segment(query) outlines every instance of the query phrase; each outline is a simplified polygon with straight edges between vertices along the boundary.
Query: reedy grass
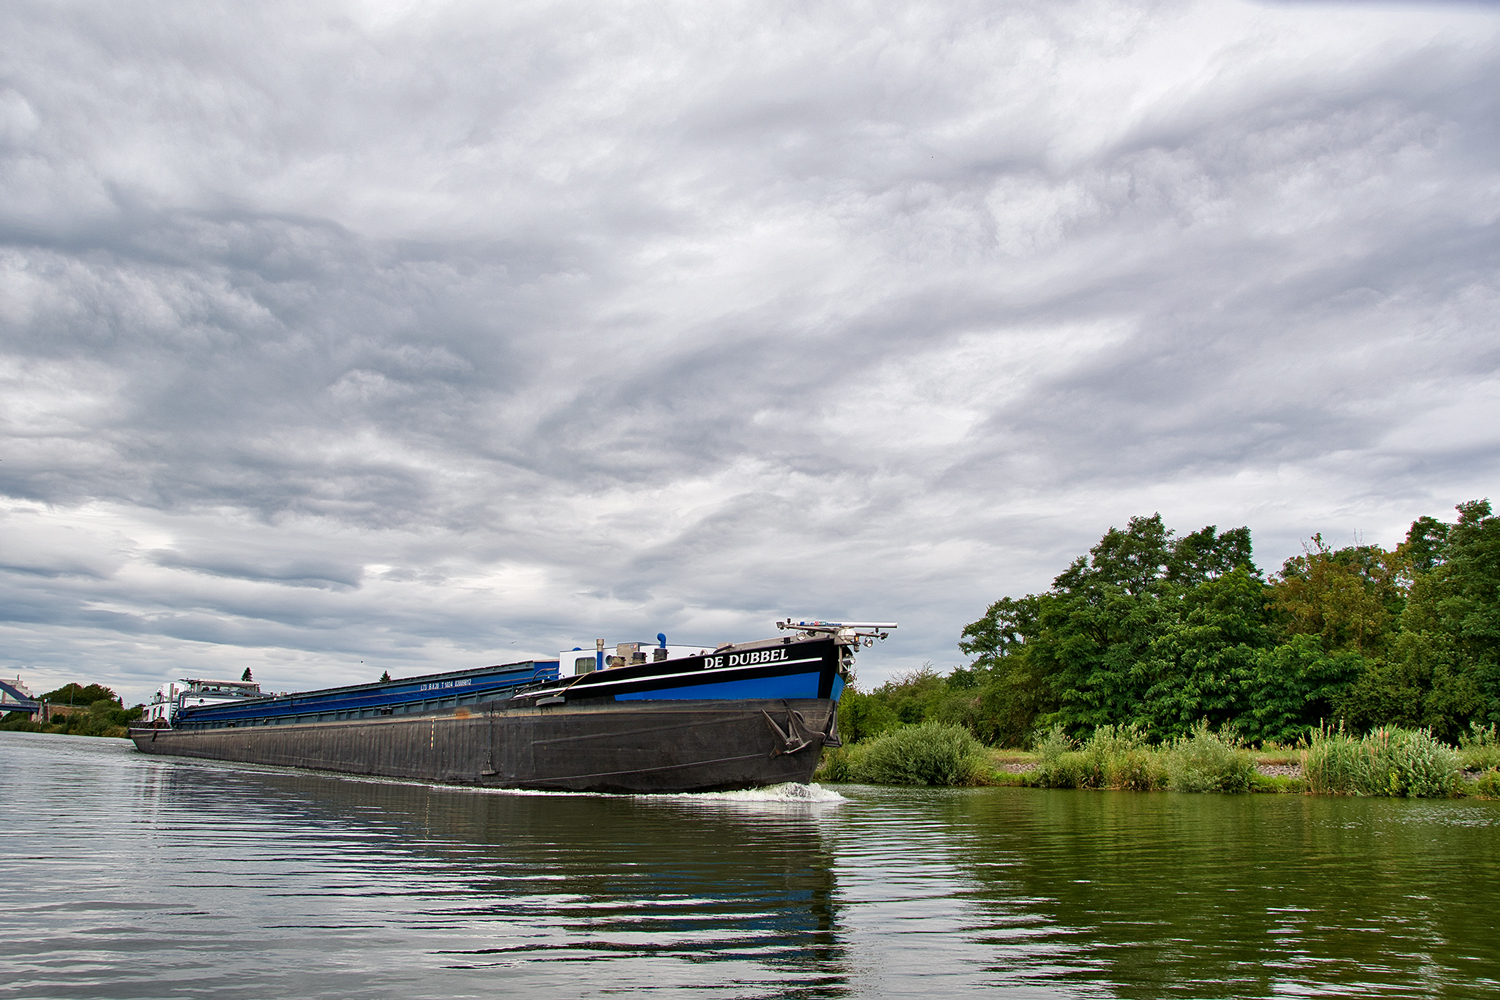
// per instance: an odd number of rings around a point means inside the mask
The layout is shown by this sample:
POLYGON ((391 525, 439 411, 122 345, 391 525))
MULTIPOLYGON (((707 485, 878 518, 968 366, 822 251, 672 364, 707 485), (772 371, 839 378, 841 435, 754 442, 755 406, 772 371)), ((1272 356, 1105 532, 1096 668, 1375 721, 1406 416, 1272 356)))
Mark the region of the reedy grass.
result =
POLYGON ((1329 794, 1356 794, 1399 797, 1445 797, 1455 792, 1460 774, 1459 753, 1434 737, 1429 730, 1381 727, 1362 737, 1328 728, 1313 732, 1310 744, 1303 752, 1303 773, 1311 792, 1329 794))
POLYGON ((1186 736, 1159 746, 1149 746, 1137 728, 1102 726, 1080 745, 1057 726, 1040 737, 1036 745, 1038 766, 1026 776, 1026 783, 1038 787, 1127 789, 1145 791, 1163 789, 1198 792, 1249 790, 1256 772, 1253 758, 1232 730, 1212 731, 1204 721, 1186 736))
MULTIPOLYGON (((1313 732, 1297 752, 1303 775, 1263 775, 1257 772, 1256 757, 1229 727, 1215 732, 1203 721, 1186 736, 1154 746, 1134 727, 1101 726, 1081 742, 1069 736, 1060 726, 1038 733, 1031 755, 1009 752, 1011 757, 1034 758, 1034 767, 1020 774, 996 770, 995 751, 986 751, 963 728, 928 722, 888 732, 870 741, 826 751, 816 778, 823 781, 908 785, 999 784, 1051 788, 1301 793, 1443 798, 1453 794, 1500 799, 1500 767, 1485 768, 1477 782, 1461 781, 1461 762, 1486 760, 1494 733, 1476 726, 1461 751, 1445 744, 1424 729, 1381 728, 1361 737, 1328 726, 1313 732)), ((1259 755, 1281 763, 1291 757, 1290 748, 1278 747, 1259 755)))
POLYGON ((1471 720, 1468 732, 1459 734, 1459 760, 1466 771, 1488 771, 1500 767, 1500 739, 1497 739, 1497 728, 1495 724, 1484 726, 1471 720))

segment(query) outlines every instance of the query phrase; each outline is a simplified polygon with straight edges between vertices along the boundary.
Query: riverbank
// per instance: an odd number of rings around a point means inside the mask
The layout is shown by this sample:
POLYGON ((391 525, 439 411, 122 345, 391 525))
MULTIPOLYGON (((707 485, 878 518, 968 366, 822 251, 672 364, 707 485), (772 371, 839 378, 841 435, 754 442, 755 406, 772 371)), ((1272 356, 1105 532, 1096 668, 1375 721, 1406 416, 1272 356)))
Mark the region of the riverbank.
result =
POLYGON ((1380 728, 1360 737, 1340 730, 1316 730, 1296 746, 1247 747, 1230 731, 1215 732, 1202 724, 1185 737, 1162 744, 1148 744, 1133 730, 1102 726, 1085 740, 1074 740, 1057 728, 1040 738, 1032 751, 983 747, 960 727, 926 723, 890 732, 872 740, 828 751, 815 777, 819 781, 904 785, 989 785, 1112 790, 1355 795, 1418 798, 1461 797, 1500 798, 1500 745, 1493 727, 1473 727, 1456 748, 1437 740, 1427 731, 1380 728))
MULTIPOLYGON (((1308 790, 1301 761, 1295 757, 1289 760, 1286 753, 1279 751, 1251 751, 1256 772, 1250 792, 1306 794, 1308 790)), ((1026 776, 1037 770, 1037 754, 1026 751, 988 749, 986 765, 992 773, 989 784, 1000 786, 1027 786, 1026 776)), ((1483 799, 1500 798, 1500 795, 1488 794, 1478 785, 1489 771, 1465 769, 1459 773, 1458 797, 1471 797, 1483 799)))

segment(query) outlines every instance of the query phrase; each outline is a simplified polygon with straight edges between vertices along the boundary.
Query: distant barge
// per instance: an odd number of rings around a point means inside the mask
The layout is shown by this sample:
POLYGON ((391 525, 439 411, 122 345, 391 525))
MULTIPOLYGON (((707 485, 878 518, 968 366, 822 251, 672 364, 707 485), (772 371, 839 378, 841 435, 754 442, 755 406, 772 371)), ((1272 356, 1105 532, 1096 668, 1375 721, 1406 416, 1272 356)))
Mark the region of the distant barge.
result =
POLYGON ((649 646, 638 643, 565 652, 556 660, 540 660, 290 695, 264 696, 250 683, 193 681, 164 687, 147 725, 130 729, 130 737, 141 752, 500 788, 637 793, 727 790, 810 780, 824 746, 839 746, 836 709, 858 647, 886 637, 895 624, 788 621, 776 623, 788 635, 713 648, 649 646))

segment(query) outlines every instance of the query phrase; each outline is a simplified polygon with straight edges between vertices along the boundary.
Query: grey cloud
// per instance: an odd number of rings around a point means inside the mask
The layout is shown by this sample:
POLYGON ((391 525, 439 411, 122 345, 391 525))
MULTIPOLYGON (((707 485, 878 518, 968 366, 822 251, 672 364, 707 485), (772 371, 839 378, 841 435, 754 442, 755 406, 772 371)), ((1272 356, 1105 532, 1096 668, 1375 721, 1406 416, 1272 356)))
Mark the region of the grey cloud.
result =
POLYGON ((718 639, 764 629, 776 613, 844 614, 907 619, 866 679, 925 660, 955 664, 957 631, 996 596, 1038 588, 1109 525, 1158 508, 1178 527, 1250 523, 1271 565, 1313 530, 1388 533, 1493 481, 1500 440, 1413 430, 1451 427, 1444 399, 1485 400, 1497 366, 1496 22, 1472 9, 1425 7, 1422 33, 1400 11, 1169 3, 923 6, 836 11, 772 5, 685 16, 674 8, 453 5, 381 17, 335 4, 222 10, 166 5, 153 20, 98 6, 12 5, 0 27, 0 496, 17 511, 0 522, 0 548, 42 525, 88 537, 95 555, 53 539, 0 573, 9 662, 57 671, 100 650, 122 678, 243 660, 305 680, 313 656, 332 683, 361 658, 414 670, 465 665, 518 642, 533 654, 609 631, 718 639))

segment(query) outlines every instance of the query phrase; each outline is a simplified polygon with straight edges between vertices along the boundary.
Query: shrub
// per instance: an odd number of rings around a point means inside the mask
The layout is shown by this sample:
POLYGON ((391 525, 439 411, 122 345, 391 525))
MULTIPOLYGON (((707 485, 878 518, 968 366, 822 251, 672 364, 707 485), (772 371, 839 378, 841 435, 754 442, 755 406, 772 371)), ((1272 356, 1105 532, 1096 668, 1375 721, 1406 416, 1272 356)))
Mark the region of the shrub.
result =
POLYGON ((0 731, 40 732, 43 728, 40 723, 31 721, 29 713, 20 712, 9 712, 0 721, 0 731))
POLYGON ((850 770, 860 780, 878 784, 911 785, 953 785, 972 781, 977 778, 980 766, 981 746, 964 727, 929 722, 888 732, 871 742, 850 770))
POLYGON ((1027 782, 1038 787, 1061 788, 1079 788, 1084 775, 1085 767, 1082 755, 1077 752, 1077 743, 1068 736, 1061 725, 1055 725, 1051 730, 1037 733, 1032 747, 1038 756, 1037 767, 1027 775, 1027 782))
POLYGON ((1217 791, 1222 792, 1241 792, 1249 790, 1257 773, 1252 755, 1241 744, 1237 734, 1227 727, 1216 733, 1210 729, 1204 719, 1186 736, 1177 738, 1164 750, 1168 787, 1176 791, 1195 792, 1217 791))
POLYGON ((1167 774, 1159 753, 1147 746, 1143 732, 1133 726, 1102 726, 1097 728, 1092 736, 1082 749, 1088 771, 1096 783, 1091 787, 1114 788, 1146 791, 1165 787, 1167 774))
POLYGON ((859 767, 864 755, 865 747, 846 744, 840 747, 830 748, 824 750, 819 766, 813 776, 814 780, 838 783, 856 782, 859 767))
POLYGON ((1364 739, 1369 767, 1365 791, 1369 794, 1384 794, 1397 797, 1443 797, 1451 794, 1459 777, 1460 768, 1457 753, 1450 747, 1435 738, 1429 729, 1412 730, 1379 728, 1364 739))
POLYGON ((1470 792, 1478 797, 1490 799, 1500 798, 1500 769, 1490 769, 1481 774, 1470 792))
POLYGON ((1303 753, 1304 775, 1312 792, 1415 797, 1441 797, 1451 794, 1460 776, 1459 756, 1452 748, 1438 740, 1426 729, 1378 728, 1360 740, 1340 730, 1315 730, 1310 747, 1303 753))
POLYGON ((883 697, 846 688, 838 707, 838 731, 846 743, 852 744, 870 739, 898 725, 898 721, 894 712, 883 697))
POLYGON ((1459 737, 1459 756, 1463 767, 1468 770, 1486 771, 1500 767, 1500 741, 1497 737, 1496 725, 1482 726, 1476 721, 1470 721, 1468 733, 1461 733, 1459 737))
POLYGON ((1121 788, 1145 791, 1165 787, 1166 773, 1159 754, 1146 745, 1143 734, 1135 727, 1100 726, 1081 747, 1058 726, 1038 736, 1034 746, 1039 758, 1037 766, 1027 777, 1027 783, 1040 787, 1063 788, 1121 788))

